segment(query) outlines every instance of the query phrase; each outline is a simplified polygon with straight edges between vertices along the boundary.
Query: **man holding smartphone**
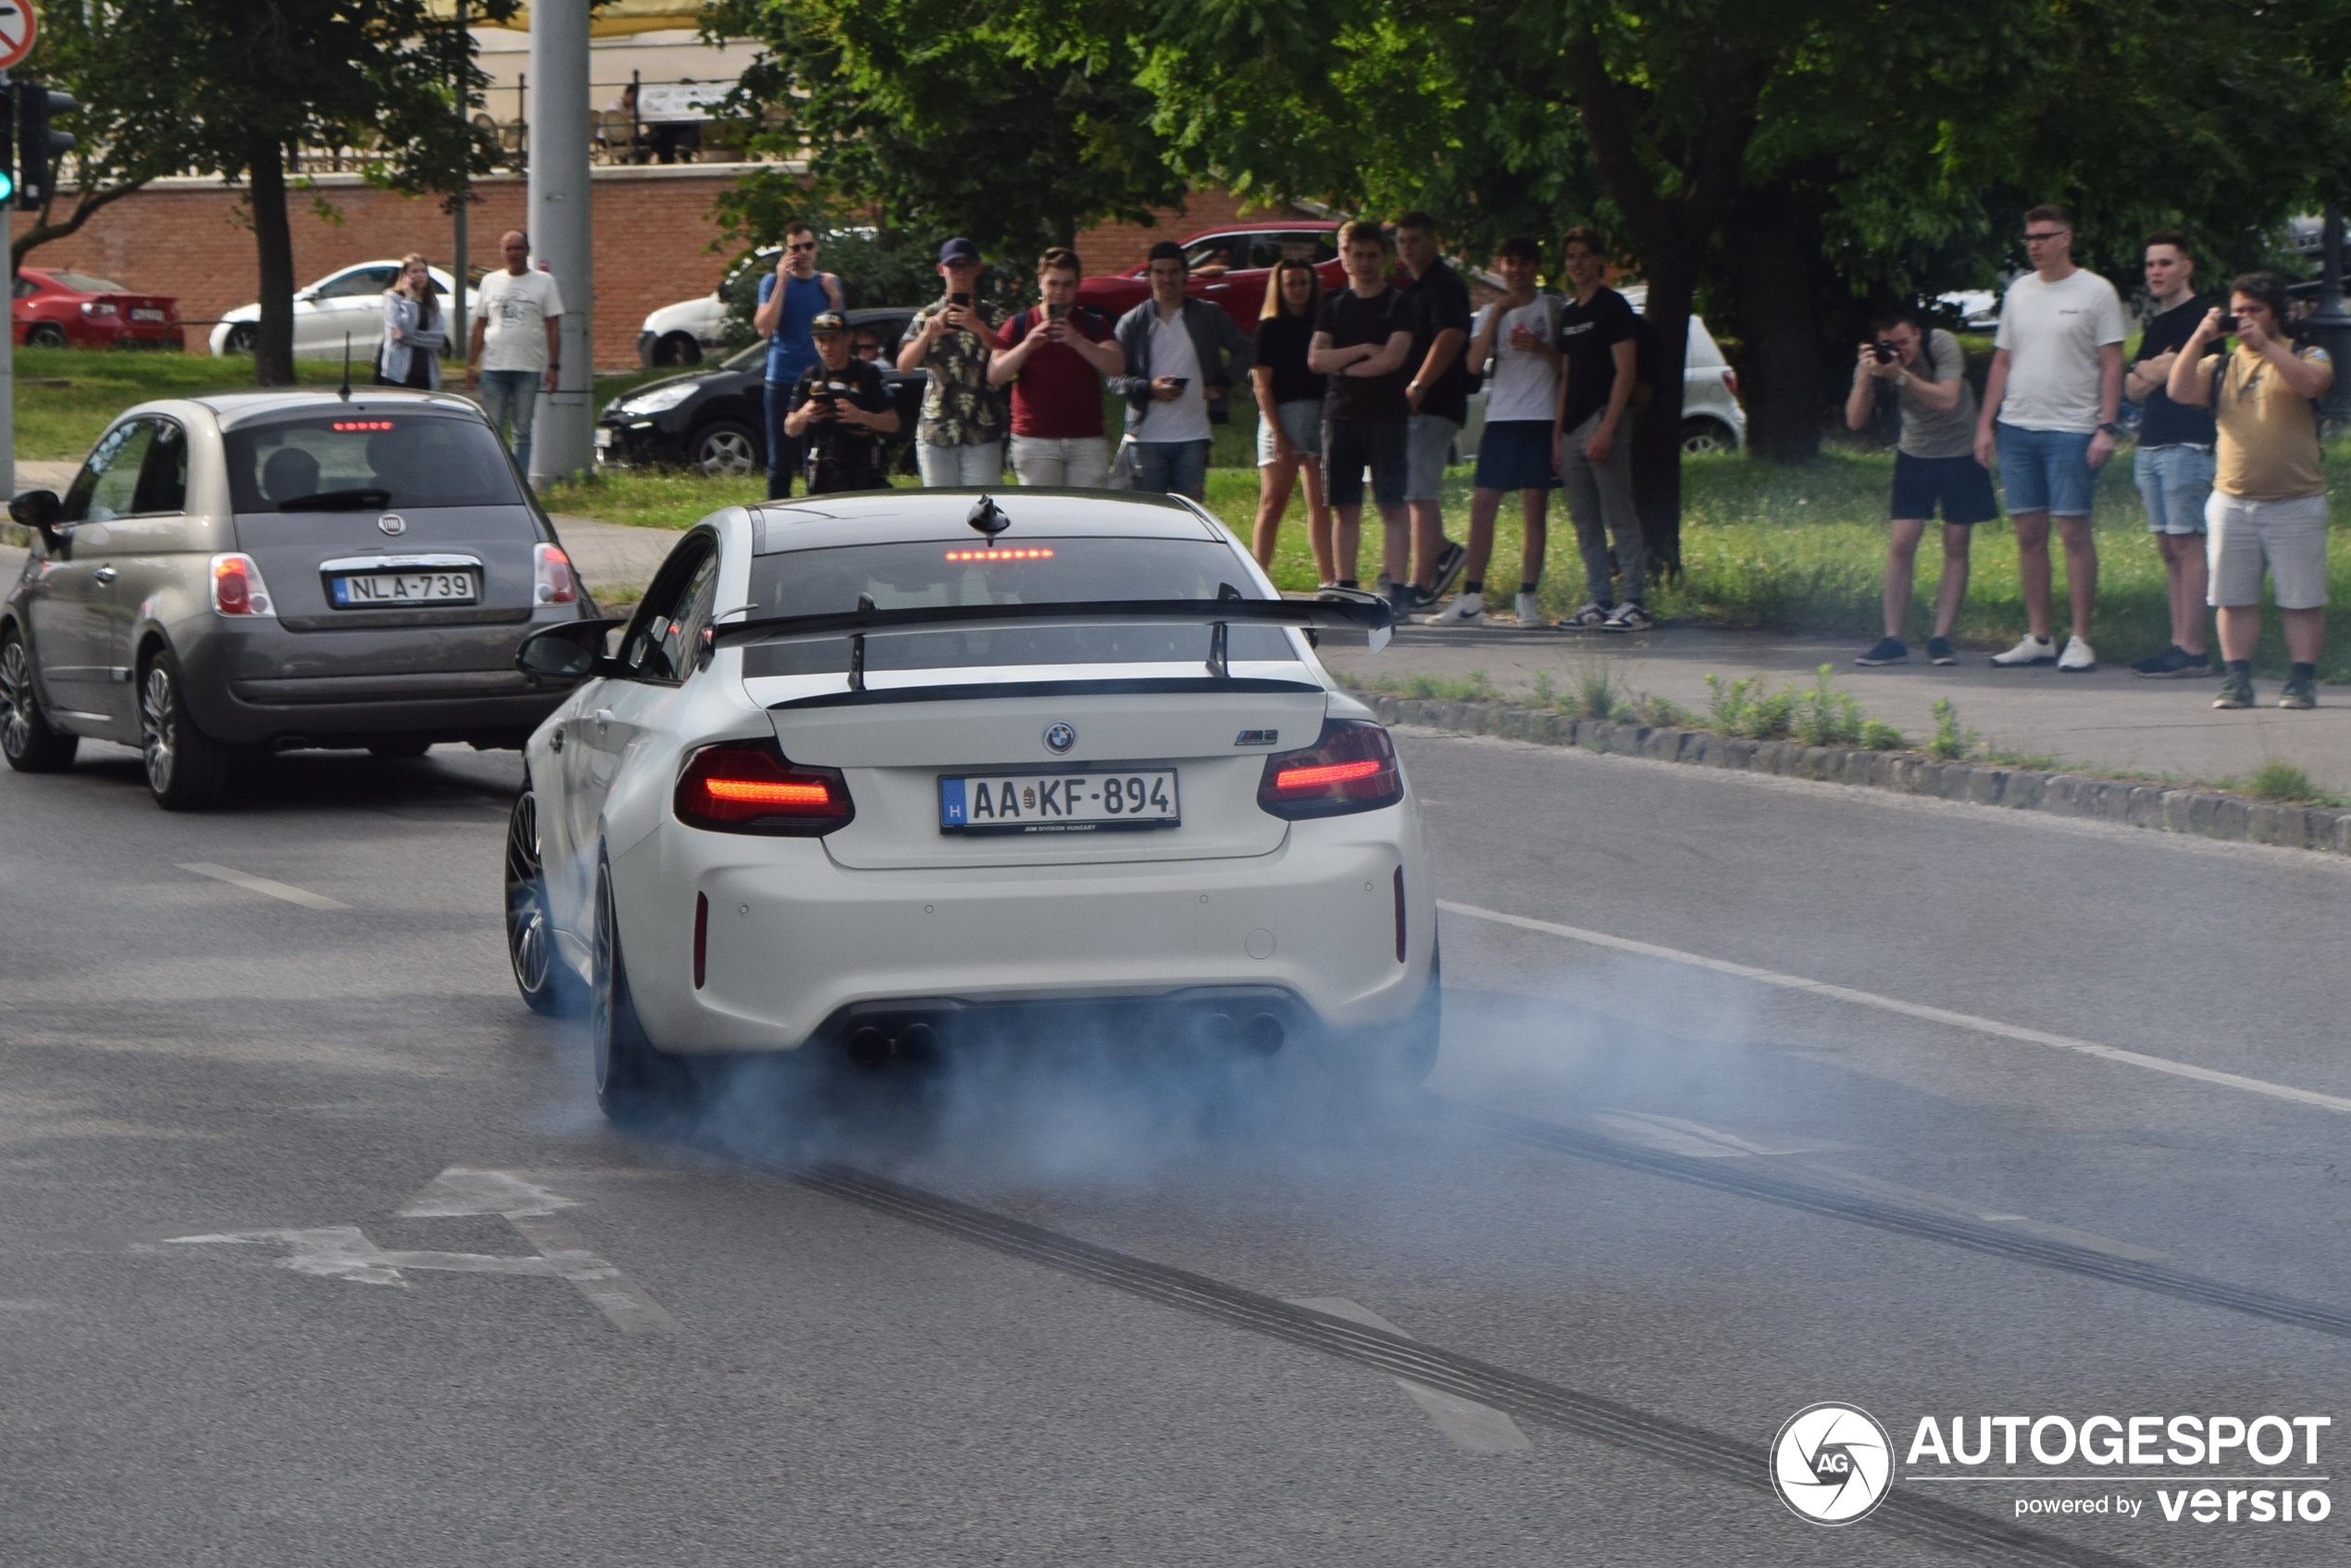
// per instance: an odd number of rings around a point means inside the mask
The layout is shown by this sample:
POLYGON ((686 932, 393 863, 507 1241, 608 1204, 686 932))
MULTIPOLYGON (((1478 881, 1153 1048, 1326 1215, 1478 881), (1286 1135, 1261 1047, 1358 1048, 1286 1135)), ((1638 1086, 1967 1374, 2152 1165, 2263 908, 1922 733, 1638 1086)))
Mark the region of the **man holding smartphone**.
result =
POLYGON ((766 444, 769 468, 768 499, 781 499, 790 495, 793 474, 802 466, 804 452, 783 429, 793 384, 818 358, 809 325, 819 313, 839 313, 846 307, 839 277, 817 270, 818 237, 813 226, 802 220, 786 226, 784 249, 771 276, 762 279, 753 327, 769 344, 764 380, 766 444))
POLYGON ((1039 258, 1037 278, 1042 305, 1015 313, 1004 327, 1003 347, 990 361, 987 376, 991 385, 1012 386, 1011 463, 1021 484, 1083 489, 1103 488, 1110 460, 1103 438, 1101 385, 1103 378, 1120 372, 1124 355, 1113 338, 1113 324, 1100 312, 1076 305, 1082 266, 1075 251, 1053 246, 1039 258))
POLYGON ((1188 295, 1188 267, 1182 248, 1170 241, 1152 245, 1146 262, 1152 294, 1120 318, 1115 330, 1125 373, 1112 380, 1112 389, 1126 398, 1126 439, 1130 442, 1135 489, 1202 498, 1212 442, 1210 404, 1224 401, 1236 377, 1246 377, 1254 361, 1254 345, 1222 307, 1188 295))
POLYGON ((917 462, 926 487, 983 487, 998 483, 1002 467, 1004 421, 987 374, 990 356, 999 344, 995 319, 975 301, 982 268, 977 246, 968 238, 955 237, 942 244, 937 268, 945 284, 944 295, 916 312, 899 353, 901 372, 928 372, 915 444, 917 462))
POLYGON ((806 489, 810 495, 889 487, 878 458, 877 435, 894 433, 900 427, 895 404, 877 365, 852 355, 850 333, 843 316, 827 310, 814 317, 809 329, 818 356, 790 390, 790 410, 781 422, 788 439, 806 452, 806 489))

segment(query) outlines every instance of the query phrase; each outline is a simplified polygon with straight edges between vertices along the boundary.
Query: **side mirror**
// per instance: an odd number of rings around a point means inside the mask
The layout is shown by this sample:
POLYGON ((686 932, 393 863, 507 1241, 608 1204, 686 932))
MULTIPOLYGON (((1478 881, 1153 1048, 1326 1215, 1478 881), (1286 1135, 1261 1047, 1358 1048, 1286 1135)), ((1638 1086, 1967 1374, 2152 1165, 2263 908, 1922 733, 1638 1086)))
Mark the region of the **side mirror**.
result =
POLYGON ((576 680, 604 673, 612 663, 603 652, 608 631, 626 623, 612 617, 568 622, 539 628, 522 639, 516 654, 516 667, 528 675, 553 679, 576 680))
POLYGON ((61 542, 57 525, 62 513, 62 500, 54 490, 35 489, 18 495, 8 504, 8 515, 12 520, 22 526, 38 529, 53 548, 61 542))

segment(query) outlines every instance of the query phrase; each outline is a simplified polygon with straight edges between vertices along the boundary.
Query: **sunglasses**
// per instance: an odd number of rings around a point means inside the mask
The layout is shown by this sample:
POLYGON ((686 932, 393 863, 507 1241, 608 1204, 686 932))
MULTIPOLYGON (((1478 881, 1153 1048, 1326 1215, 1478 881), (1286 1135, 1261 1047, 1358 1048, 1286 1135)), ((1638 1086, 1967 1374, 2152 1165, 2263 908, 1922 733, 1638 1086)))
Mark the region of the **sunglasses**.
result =
POLYGON ((794 254, 815 251, 817 247, 816 242, 813 241, 787 243, 786 252, 794 254))

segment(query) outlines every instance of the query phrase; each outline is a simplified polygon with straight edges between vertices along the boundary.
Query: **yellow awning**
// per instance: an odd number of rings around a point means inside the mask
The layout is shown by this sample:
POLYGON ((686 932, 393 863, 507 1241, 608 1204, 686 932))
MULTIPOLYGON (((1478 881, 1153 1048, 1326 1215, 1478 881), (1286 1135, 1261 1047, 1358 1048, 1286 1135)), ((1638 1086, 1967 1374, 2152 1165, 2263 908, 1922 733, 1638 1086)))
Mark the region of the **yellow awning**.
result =
MULTIPOLYGON (((697 29, 701 23, 702 6, 682 0, 609 0, 596 8, 591 19, 591 37, 615 37, 657 31, 697 29)), ((508 23, 497 24, 516 31, 529 31, 529 8, 525 6, 508 23)), ((454 17, 455 0, 433 0, 432 9, 440 16, 454 17)), ((477 21, 474 25, 493 25, 477 21)))

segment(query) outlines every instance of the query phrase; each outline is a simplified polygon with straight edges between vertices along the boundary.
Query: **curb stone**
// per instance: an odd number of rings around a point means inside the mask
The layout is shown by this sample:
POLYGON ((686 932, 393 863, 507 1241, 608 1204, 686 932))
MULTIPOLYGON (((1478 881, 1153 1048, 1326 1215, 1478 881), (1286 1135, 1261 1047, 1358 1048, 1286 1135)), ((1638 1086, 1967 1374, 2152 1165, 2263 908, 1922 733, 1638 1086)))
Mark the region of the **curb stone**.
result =
POLYGON ((1933 761, 1921 753, 1809 746, 1795 740, 1760 741, 1714 733, 1566 716, 1506 702, 1428 700, 1353 691, 1387 724, 1405 724, 1711 767, 1751 771, 2107 822, 2195 836, 2351 855, 2351 810, 2276 804, 2213 791, 2020 769, 2001 765, 1933 761))

